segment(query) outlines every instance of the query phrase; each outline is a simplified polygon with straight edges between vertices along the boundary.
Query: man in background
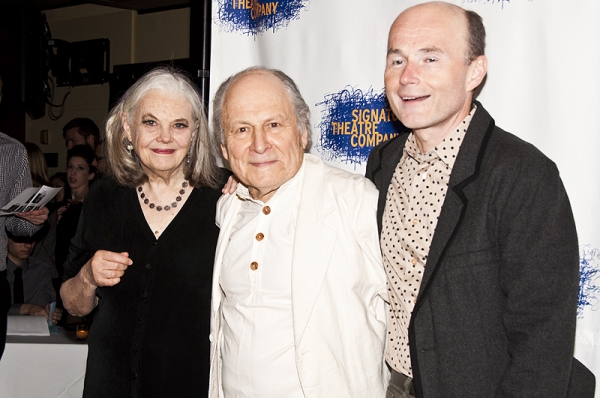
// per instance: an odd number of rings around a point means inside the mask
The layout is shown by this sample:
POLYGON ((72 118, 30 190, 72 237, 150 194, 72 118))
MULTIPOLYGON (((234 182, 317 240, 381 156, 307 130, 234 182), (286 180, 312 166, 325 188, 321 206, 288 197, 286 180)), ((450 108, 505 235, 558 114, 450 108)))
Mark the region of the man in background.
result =
MULTIPOLYGON (((35 243, 34 237, 16 237, 8 232, 7 259, 7 279, 10 286, 12 300, 9 315, 42 315, 48 318, 50 303, 56 301, 56 294, 52 282, 52 268, 50 264, 31 256, 35 243)), ((56 324, 61 319, 62 310, 58 308, 53 312, 51 321, 56 324)))
POLYGON ((63 137, 64 137, 67 149, 69 150, 76 145, 88 145, 94 152, 100 140, 100 132, 98 127, 90 118, 74 118, 63 127, 63 137))
POLYGON ((104 140, 102 140, 97 143, 95 150, 96 160, 96 165, 97 177, 103 176, 106 172, 107 168, 106 160, 105 145, 104 140))
POLYGON ((392 371, 387 398, 424 397, 594 397, 594 375, 573 357, 579 276, 577 235, 569 201, 555 164, 529 144, 495 126, 494 120, 472 95, 486 75, 485 29, 478 14, 447 3, 433 2, 410 7, 398 16, 390 28, 385 75, 386 95, 395 114, 410 131, 374 148, 367 164, 367 176, 379 189, 378 222, 390 297, 389 332, 385 358, 392 371))
MULTIPOLYGON (((6 276, 7 241, 6 230, 17 236, 29 236, 35 233, 48 218, 48 209, 44 206, 42 209, 21 213, 16 216, 0 216, 0 359, 4 351, 6 338, 7 316, 11 301, 11 292, 6 276)), ((31 177, 25 147, 17 141, 0 132, 0 179, 0 207, 4 207, 8 203, 25 189, 32 186, 31 177)), ((2 106, 2 78, 0 74, 0 106, 2 106)))

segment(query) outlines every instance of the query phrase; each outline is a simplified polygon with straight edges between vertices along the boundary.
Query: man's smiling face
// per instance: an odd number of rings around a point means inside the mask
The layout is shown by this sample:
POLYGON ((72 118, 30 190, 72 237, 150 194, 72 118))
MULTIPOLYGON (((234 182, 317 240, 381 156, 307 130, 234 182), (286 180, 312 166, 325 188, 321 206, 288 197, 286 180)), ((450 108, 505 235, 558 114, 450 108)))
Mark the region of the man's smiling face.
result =
POLYGON ((247 186, 253 198, 267 202, 281 185, 293 178, 302 165, 304 152, 308 140, 307 131, 301 131, 298 125, 290 97, 283 83, 272 74, 256 70, 241 77, 230 86, 226 94, 223 109, 223 125, 225 144, 221 146, 224 158, 229 161, 232 170, 242 183, 247 186))
POLYGON ((390 29, 385 75, 386 93, 392 109, 405 126, 412 129, 416 132, 425 131, 438 135, 449 131, 464 119, 471 109, 471 91, 481 82, 472 80, 474 63, 467 64, 468 42, 467 17, 461 11, 439 4, 425 4, 407 10, 398 17, 390 29))

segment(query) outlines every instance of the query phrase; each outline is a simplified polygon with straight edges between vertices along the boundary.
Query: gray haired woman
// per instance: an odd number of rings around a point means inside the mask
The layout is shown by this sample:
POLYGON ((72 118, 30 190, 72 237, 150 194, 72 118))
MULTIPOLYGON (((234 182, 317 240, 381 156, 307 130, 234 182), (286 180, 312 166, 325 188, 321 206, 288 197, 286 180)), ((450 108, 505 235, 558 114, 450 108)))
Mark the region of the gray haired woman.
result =
POLYGON ((108 176, 94 184, 84 204, 81 220, 65 266, 65 280, 60 291, 65 307, 73 315, 84 316, 97 308, 88 339, 89 351, 83 397, 129 397, 204 396, 208 390, 209 364, 209 322, 212 269, 218 230, 214 223, 216 204, 225 175, 217 166, 213 152, 214 144, 208 131, 202 103, 194 85, 184 74, 171 68, 161 67, 148 72, 127 91, 109 114, 106 124, 108 176))

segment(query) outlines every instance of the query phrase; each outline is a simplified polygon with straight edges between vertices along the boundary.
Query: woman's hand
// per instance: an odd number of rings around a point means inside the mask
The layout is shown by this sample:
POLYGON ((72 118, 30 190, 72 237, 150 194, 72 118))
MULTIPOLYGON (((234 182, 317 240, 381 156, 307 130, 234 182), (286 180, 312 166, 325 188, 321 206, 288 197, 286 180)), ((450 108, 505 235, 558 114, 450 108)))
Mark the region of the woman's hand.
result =
POLYGON ((222 193, 225 194, 234 194, 236 191, 239 181, 235 176, 236 175, 233 175, 229 176, 228 180, 225 185, 222 189, 222 193))
POLYGON ((84 266, 85 278, 87 282, 96 287, 113 286, 119 283, 127 268, 133 263, 127 252, 118 253, 103 250, 99 250, 94 255, 84 266))
POLYGON ((65 205, 60 207, 57 210, 57 221, 60 221, 64 212, 66 211, 68 206, 65 205))
POLYGON ((126 270, 133 263, 127 252, 118 253, 104 250, 98 250, 88 262, 84 265, 76 276, 67 280, 61 285, 60 294, 63 300, 64 308, 70 313, 77 316, 84 316, 90 313, 98 303, 95 290, 99 287, 113 286, 119 283, 126 270))

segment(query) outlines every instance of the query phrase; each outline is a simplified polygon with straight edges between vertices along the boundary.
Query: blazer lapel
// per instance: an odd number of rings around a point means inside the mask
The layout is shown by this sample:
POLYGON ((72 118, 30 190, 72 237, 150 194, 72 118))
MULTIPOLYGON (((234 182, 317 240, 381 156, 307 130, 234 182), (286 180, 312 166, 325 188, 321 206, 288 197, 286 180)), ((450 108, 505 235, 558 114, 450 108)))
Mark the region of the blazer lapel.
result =
POLYGON ((333 210, 333 206, 322 199, 324 190, 322 166, 306 155, 305 160, 305 173, 296 225, 294 243, 294 251, 292 261, 292 305, 294 328, 294 336, 296 347, 300 342, 325 278, 333 252, 336 239, 336 232, 327 226, 327 217, 333 210))
POLYGON ((494 121, 480 103, 476 102, 478 108, 469 126, 452 171, 446 196, 431 244, 421 286, 413 313, 417 311, 427 295, 433 279, 439 270, 440 261, 443 257, 447 247, 451 242, 452 238, 462 219, 469 201, 462 190, 477 179, 480 167, 489 138, 495 126, 494 121))
POLYGON ((380 147, 375 149, 376 153, 371 155, 378 159, 378 164, 374 165, 373 170, 367 170, 367 175, 377 187, 379 191, 377 215, 378 227, 379 234, 382 229, 382 219, 385 206, 388 188, 397 165, 402 157, 404 146, 409 134, 403 134, 390 140, 385 144, 380 147))

